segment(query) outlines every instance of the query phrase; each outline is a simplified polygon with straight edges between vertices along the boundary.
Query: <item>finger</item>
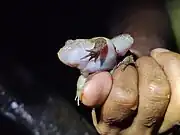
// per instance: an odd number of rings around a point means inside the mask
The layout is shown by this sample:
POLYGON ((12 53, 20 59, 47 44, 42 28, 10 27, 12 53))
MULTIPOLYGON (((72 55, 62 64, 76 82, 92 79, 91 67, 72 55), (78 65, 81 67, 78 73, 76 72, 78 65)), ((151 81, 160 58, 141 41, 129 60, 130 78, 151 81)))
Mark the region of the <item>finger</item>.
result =
POLYGON ((136 116, 131 126, 127 129, 122 132, 122 135, 130 135, 134 134, 143 135, 151 135, 155 127, 160 122, 164 115, 169 102, 170 89, 167 78, 166 77, 163 71, 153 58, 145 56, 140 58, 136 61, 138 69, 139 77, 139 102, 138 111, 136 116))
POLYGON ((92 107, 103 104, 108 96, 109 93, 111 89, 112 85, 112 77, 110 73, 108 72, 99 72, 101 73, 96 73, 88 77, 88 81, 86 83, 84 87, 83 93, 81 101, 84 105, 91 107, 92 107))
POLYGON ((180 55, 176 53, 167 50, 163 51, 161 50, 163 49, 156 49, 151 52, 151 56, 160 64, 166 74, 166 75, 169 80, 171 88, 171 97, 170 102, 167 109, 164 120, 161 127, 159 131, 161 133, 169 129, 175 125, 176 124, 180 122, 180 85, 180 55))
POLYGON ((101 134, 111 135, 118 134, 116 133, 120 131, 119 125, 115 125, 118 123, 118 124, 122 122, 121 126, 124 125, 126 125, 122 121, 130 116, 135 111, 137 107, 138 95, 138 91, 137 87, 138 77, 136 69, 132 66, 128 66, 124 71, 121 70, 121 66, 124 66, 122 65, 121 64, 119 68, 114 71, 113 76, 113 84, 112 89, 110 93, 101 110, 100 119, 100 120, 96 128, 98 128, 98 132, 101 134))

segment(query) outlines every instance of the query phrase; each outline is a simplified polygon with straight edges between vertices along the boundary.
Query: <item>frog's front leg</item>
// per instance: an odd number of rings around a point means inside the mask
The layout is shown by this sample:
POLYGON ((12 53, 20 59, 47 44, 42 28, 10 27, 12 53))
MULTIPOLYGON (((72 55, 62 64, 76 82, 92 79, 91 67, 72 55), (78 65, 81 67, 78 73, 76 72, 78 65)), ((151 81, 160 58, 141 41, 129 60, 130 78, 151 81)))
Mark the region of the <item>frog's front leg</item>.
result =
POLYGON ((136 66, 136 64, 134 60, 134 58, 133 55, 126 56, 123 60, 116 65, 111 71, 110 73, 113 74, 115 70, 116 69, 121 66, 121 70, 124 71, 128 65, 133 64, 136 66), (122 65, 122 66, 121 65, 122 65))
POLYGON ((77 89, 75 99, 76 102, 77 100, 77 104, 79 107, 80 103, 80 102, 82 99, 83 94, 84 86, 87 80, 87 76, 86 78, 84 75, 80 75, 82 76, 79 76, 77 83, 77 89))
POLYGON ((119 62, 119 65, 118 63, 117 68, 121 65, 122 65, 121 70, 124 71, 128 65, 132 64, 136 65, 136 63, 135 63, 133 55, 128 55, 130 56, 126 56, 123 60, 124 61, 119 62))

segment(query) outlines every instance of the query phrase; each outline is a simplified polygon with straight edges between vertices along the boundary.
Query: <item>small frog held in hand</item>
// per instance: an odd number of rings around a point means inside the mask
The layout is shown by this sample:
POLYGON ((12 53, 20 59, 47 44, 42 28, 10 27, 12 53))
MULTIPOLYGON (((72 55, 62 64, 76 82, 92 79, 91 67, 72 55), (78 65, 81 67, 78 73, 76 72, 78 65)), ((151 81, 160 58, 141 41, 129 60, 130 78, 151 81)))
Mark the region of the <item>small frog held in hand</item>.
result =
POLYGON ((79 106, 81 100, 83 95, 83 88, 89 74, 101 71, 105 71, 112 70, 111 73, 118 67, 122 64, 126 66, 121 70, 123 70, 130 64, 135 63, 132 55, 126 56, 118 65, 118 58, 120 57, 124 57, 129 50, 132 46, 134 42, 134 39, 128 34, 123 34, 118 36, 111 39, 110 39, 103 37, 96 37, 89 39, 85 39, 67 40, 64 46, 59 50, 58 55, 59 58, 62 63, 71 67, 74 67, 80 70, 81 74, 78 80, 77 85, 77 90, 75 100, 77 100, 77 105, 79 106))

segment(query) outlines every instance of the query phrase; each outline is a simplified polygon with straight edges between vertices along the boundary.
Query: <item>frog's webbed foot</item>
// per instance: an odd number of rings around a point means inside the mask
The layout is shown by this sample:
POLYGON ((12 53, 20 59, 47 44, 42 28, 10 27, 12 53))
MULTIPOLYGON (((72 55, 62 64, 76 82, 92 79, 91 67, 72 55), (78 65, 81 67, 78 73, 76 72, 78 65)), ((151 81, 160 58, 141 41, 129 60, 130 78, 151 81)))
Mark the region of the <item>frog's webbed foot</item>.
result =
POLYGON ((77 87, 77 90, 76 95, 74 100, 77 102, 77 106, 80 106, 80 104, 82 97, 83 89, 78 89, 77 87))
POLYGON ((80 59, 86 59, 84 58, 90 57, 89 60, 89 61, 94 58, 95 63, 96 61, 101 54, 102 56, 107 53, 107 48, 108 50, 107 45, 107 41, 103 38, 99 38, 95 39, 91 39, 92 41, 90 42, 95 43, 94 48, 93 48, 89 50, 85 50, 90 53, 82 58, 80 59))
POLYGON ((111 75, 115 70, 116 69, 121 66, 121 70, 124 71, 128 65, 133 64, 136 66, 136 63, 135 63, 133 55, 128 55, 130 56, 127 56, 120 62, 115 66, 111 72, 111 75))
POLYGON ((98 50, 94 48, 90 50, 85 50, 90 53, 82 58, 80 59, 86 59, 84 58, 90 57, 89 60, 89 61, 94 58, 95 63, 100 54, 100 50, 98 50))

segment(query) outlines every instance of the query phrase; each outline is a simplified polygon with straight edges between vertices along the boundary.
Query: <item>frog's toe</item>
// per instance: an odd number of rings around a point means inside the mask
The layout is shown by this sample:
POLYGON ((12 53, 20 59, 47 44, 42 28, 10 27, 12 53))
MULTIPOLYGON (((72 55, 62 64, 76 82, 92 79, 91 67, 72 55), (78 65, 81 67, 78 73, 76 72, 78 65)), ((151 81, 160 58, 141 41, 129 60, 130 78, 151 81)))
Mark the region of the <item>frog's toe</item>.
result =
POLYGON ((123 61, 120 62, 119 64, 116 66, 117 68, 121 66, 121 70, 124 71, 128 65, 133 64, 136 65, 136 63, 135 64, 134 57, 131 55, 130 56, 127 56, 123 59, 123 61), (121 65, 122 65, 122 66, 121 65))
POLYGON ((76 102, 77 100, 77 106, 80 106, 80 100, 79 96, 76 96, 75 99, 76 102))

